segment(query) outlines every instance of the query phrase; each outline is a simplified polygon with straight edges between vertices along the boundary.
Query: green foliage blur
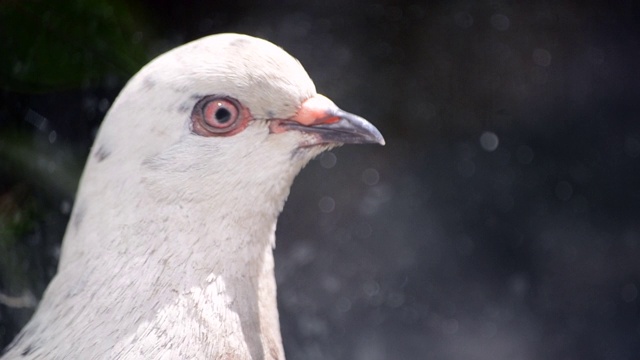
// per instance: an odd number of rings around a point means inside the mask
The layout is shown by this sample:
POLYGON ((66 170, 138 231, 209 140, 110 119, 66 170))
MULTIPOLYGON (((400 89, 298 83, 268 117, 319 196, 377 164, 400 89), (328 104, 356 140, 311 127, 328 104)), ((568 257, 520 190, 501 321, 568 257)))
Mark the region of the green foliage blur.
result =
POLYGON ((0 32, 2 39, 0 47, 0 86, 5 90, 23 92, 39 92, 72 88, 90 85, 108 73, 115 72, 121 75, 128 76, 136 72, 147 60, 143 35, 147 31, 144 27, 145 21, 126 1, 88 0, 59 0, 53 1, 28 0, 24 1, 0 1, 0 32))

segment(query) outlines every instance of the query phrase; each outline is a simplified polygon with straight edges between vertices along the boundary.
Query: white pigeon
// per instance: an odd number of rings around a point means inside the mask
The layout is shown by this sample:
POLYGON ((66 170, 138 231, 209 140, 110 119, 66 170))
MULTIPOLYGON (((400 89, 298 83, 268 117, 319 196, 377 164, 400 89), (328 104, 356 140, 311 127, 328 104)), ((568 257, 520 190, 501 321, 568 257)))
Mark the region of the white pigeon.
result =
POLYGON ((63 242, 58 271, 45 293, 34 316, 7 349, 3 359, 284 359, 277 308, 272 249, 277 218, 282 209, 294 177, 309 160, 325 150, 346 143, 385 143, 378 129, 362 118, 341 110, 327 98, 318 94, 312 81, 298 61, 269 41, 238 34, 219 34, 196 40, 163 54, 144 67, 126 85, 107 114, 92 149, 81 180, 74 208, 63 242))

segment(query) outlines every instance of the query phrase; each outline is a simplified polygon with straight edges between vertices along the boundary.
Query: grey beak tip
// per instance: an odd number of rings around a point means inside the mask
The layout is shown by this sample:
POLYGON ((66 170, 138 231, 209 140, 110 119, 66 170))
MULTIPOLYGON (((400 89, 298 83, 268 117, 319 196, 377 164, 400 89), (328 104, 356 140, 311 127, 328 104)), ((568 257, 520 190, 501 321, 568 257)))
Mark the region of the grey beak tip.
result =
POLYGON ((374 141, 372 142, 380 145, 383 146, 387 143, 386 142, 384 138, 377 128, 371 124, 372 130, 373 139, 374 141))
POLYGON ((383 146, 387 143, 378 129, 371 123, 365 119, 359 116, 342 110, 338 108, 333 110, 333 114, 342 118, 343 121, 342 125, 344 130, 348 129, 351 134, 358 135, 359 140, 350 142, 353 143, 375 143, 383 146))

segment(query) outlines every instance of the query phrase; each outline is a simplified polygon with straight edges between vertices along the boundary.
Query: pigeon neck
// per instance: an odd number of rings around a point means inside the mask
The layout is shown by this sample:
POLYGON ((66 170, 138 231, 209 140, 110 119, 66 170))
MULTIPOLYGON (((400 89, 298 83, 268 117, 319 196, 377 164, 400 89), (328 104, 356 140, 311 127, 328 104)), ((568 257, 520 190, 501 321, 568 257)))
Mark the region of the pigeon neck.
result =
MULTIPOLYGON (((159 341, 187 344, 193 338, 206 338, 206 348, 183 349, 196 357, 219 358, 221 350, 244 355, 239 358, 267 359, 284 358, 280 336, 272 248, 277 217, 288 192, 245 191, 245 198, 237 191, 227 192, 223 198, 201 197, 196 202, 189 192, 167 192, 158 187, 164 184, 142 179, 129 179, 123 182, 101 186, 97 177, 92 187, 81 187, 65 240, 59 272, 72 284, 83 284, 83 293, 88 293, 101 302, 89 302, 81 316, 87 320, 105 324, 103 330, 112 334, 113 343, 104 343, 105 348, 112 348, 115 354, 124 349, 152 355, 159 341), (118 308, 104 310, 99 306, 103 304, 118 304, 118 308), (137 195, 135 201, 126 200, 129 193, 137 195), (93 206, 87 206, 86 198, 93 198, 93 206), (140 341, 149 338, 155 342, 140 341)), ((61 303, 50 306, 67 306, 61 303)))

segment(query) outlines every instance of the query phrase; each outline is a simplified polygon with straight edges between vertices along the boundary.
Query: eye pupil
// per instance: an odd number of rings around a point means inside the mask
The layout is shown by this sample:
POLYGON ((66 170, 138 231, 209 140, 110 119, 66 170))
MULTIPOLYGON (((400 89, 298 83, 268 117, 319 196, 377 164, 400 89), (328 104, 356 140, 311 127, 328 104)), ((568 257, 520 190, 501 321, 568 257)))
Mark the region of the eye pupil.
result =
POLYGON ((227 122, 231 119, 231 113, 228 109, 224 108, 220 108, 216 110, 215 115, 216 120, 220 123, 223 124, 227 122))

